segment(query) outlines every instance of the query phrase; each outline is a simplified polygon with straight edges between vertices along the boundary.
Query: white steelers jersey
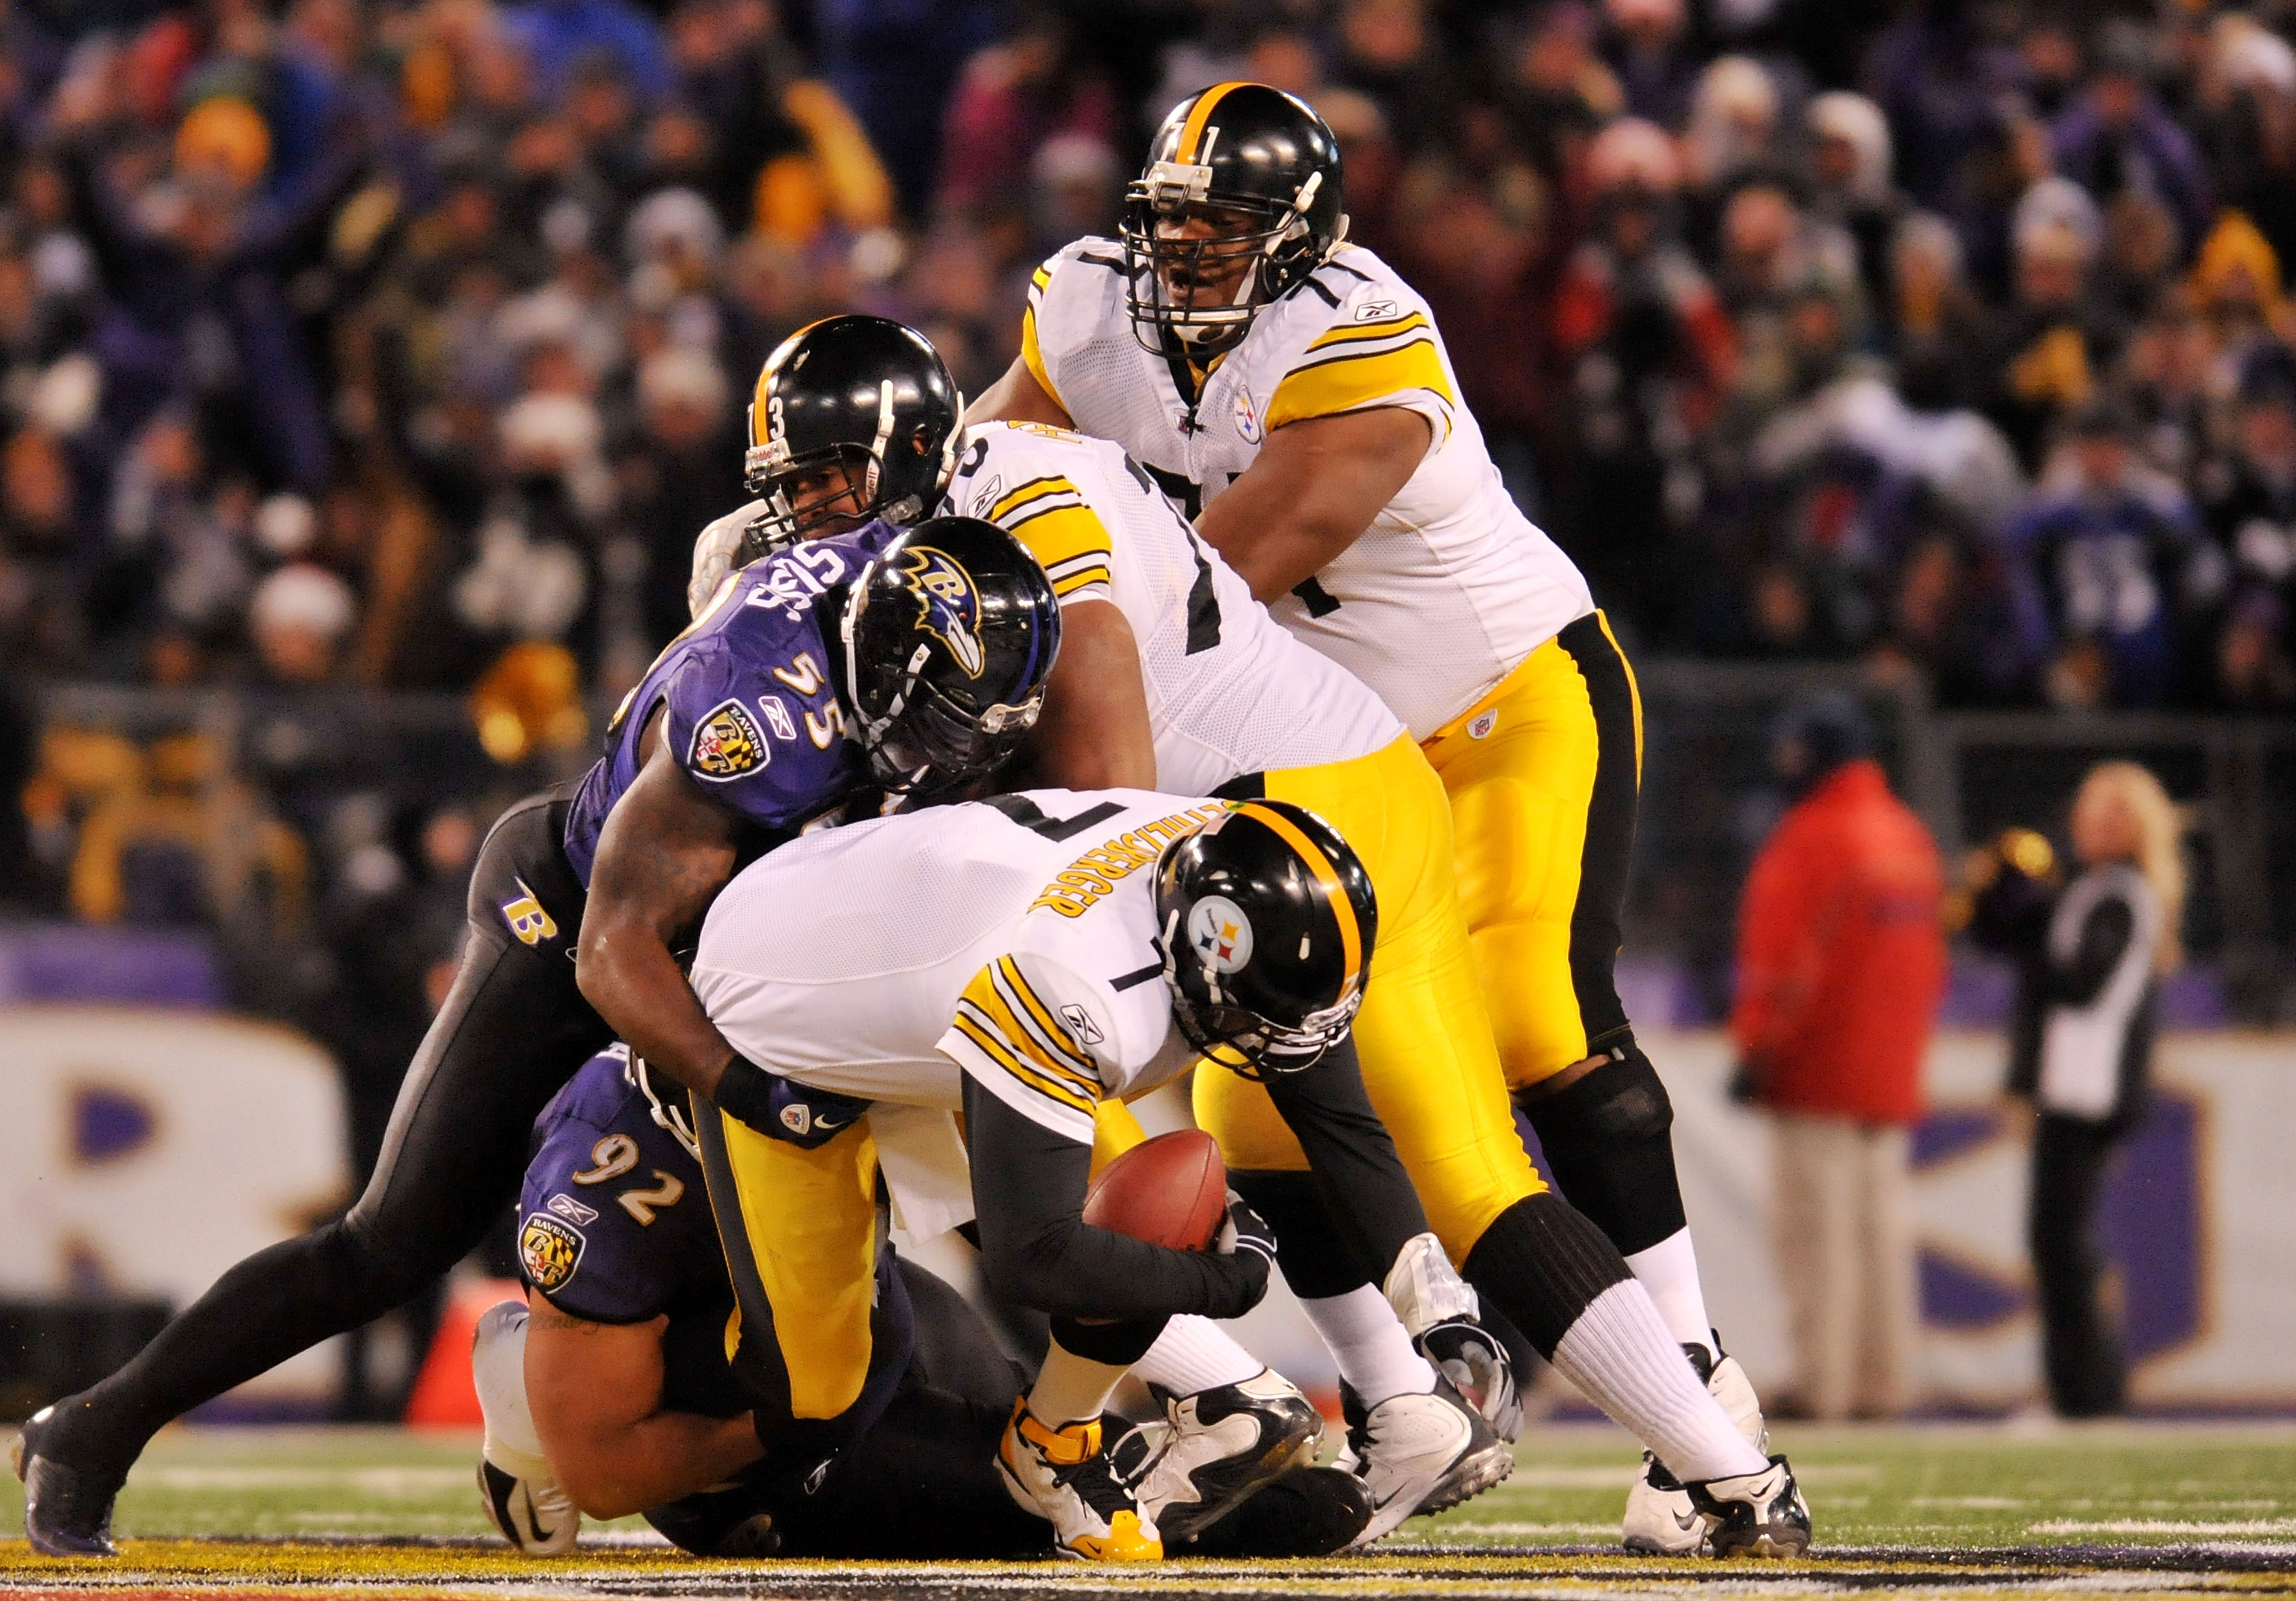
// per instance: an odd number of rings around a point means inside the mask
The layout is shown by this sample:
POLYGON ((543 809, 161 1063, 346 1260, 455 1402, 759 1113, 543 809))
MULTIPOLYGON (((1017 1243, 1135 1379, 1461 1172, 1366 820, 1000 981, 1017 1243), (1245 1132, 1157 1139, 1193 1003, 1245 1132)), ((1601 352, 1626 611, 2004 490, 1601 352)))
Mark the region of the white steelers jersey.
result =
POLYGON ((1403 729, 1380 697, 1336 663, 1290 636, 1253 597, 1244 581, 1195 533, 1119 445, 1037 423, 998 422, 969 431, 946 510, 996 521, 1013 533, 1042 561, 1063 604, 1111 600, 1125 613, 1141 653, 1160 790, 1178 794, 1206 794, 1239 775, 1353 759, 1393 743, 1403 729))
POLYGON ((1022 356, 1033 375, 1084 432, 1118 441, 1193 518, 1250 466, 1268 431, 1295 421, 1378 407, 1408 408, 1429 421, 1434 441, 1412 478, 1351 547, 1271 609, 1283 626, 1362 678, 1423 740, 1467 709, 1543 642, 1595 608, 1576 566, 1513 505, 1487 451, 1423 300, 1370 250, 1344 245, 1303 286, 1259 313, 1242 343, 1214 361, 1192 410, 1165 358, 1141 345, 1128 311, 1124 249, 1117 241, 1088 237, 1058 252, 1036 274, 1023 324, 1022 356))
POLYGON ((869 1101, 955 1111, 965 1074, 1041 1125, 1083 1143, 1093 1138, 1093 1108, 1103 1096, 1128 1097, 1179 1074, 1194 1058, 1175 1028, 1154 938, 1153 866, 1163 847, 1226 810, 1220 803, 1135 791, 1039 791, 906 813, 801 836, 749 866, 719 894, 707 915, 690 977, 709 1019, 749 1061, 803 1084, 869 1101))

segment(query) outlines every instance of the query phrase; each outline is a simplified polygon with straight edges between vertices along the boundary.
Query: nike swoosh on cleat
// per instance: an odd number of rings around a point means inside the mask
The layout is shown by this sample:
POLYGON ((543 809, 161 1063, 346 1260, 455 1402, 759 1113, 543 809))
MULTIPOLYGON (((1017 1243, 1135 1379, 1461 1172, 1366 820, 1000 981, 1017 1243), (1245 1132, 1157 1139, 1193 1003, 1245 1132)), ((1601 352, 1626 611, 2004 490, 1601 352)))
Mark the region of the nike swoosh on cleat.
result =
POLYGON ((1697 1512, 1693 1511, 1688 1515, 1677 1514, 1669 1515, 1678 1529, 1685 1532, 1692 1531, 1701 1521, 1697 1512))

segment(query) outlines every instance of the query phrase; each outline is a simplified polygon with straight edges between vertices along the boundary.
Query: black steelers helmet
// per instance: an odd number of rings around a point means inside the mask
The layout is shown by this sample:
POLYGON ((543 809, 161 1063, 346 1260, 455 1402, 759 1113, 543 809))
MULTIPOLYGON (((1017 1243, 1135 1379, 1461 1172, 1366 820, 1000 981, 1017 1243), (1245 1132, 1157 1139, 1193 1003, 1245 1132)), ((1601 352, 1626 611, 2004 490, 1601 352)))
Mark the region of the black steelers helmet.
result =
POLYGON ((1160 940, 1176 1022, 1190 1045, 1209 1059, 1250 1078, 1307 1068, 1344 1038, 1361 1001, 1375 941, 1377 914, 1373 885, 1356 854, 1332 828, 1313 812, 1284 801, 1248 800, 1166 849, 1159 861, 1155 893, 1160 940))
POLYGON ((748 529, 735 562, 742 566, 775 548, 816 534, 825 518, 843 516, 857 523, 877 516, 898 525, 914 521, 937 502, 954 472, 955 439, 964 401, 941 357, 922 334, 891 319, 852 313, 816 321, 791 335, 771 354, 758 375, 749 413, 749 444, 744 459, 745 487, 768 507, 748 529), (849 498, 842 489, 798 505, 792 490, 800 479, 841 464, 857 493, 849 498))
POLYGON ((1137 338, 1155 353, 1210 355, 1239 342, 1259 310, 1298 288, 1338 248, 1345 236, 1340 147, 1332 129, 1298 98, 1263 84, 1231 82, 1213 86, 1174 108, 1159 129, 1141 177, 1128 187, 1122 232, 1129 283, 1129 308, 1137 338), (1216 232, 1198 240, 1177 236, 1191 216, 1213 223, 1216 232), (1193 303, 1210 291, 1221 303, 1193 303))
POLYGON ((1061 638, 1060 605, 1042 565, 1013 536, 992 523, 968 517, 939 517, 907 529, 863 569, 846 596, 840 621, 845 680, 855 735, 867 752, 877 781, 892 792, 928 794, 983 777, 1010 757, 1038 716, 1061 638))

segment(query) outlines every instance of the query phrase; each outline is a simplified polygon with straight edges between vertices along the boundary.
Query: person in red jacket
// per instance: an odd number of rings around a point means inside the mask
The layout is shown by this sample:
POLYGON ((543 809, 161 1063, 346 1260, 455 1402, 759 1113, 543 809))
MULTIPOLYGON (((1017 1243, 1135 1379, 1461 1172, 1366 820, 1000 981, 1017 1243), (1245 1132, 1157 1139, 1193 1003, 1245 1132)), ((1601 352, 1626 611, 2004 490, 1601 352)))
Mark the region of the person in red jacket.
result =
POLYGON ((1741 907, 1735 999, 1730 1026, 1741 1061, 1739 1091, 1773 1113, 1775 1247, 1796 1343, 1799 1406, 1816 1418, 1896 1415, 1909 1403, 1918 1313, 1909 1200, 1909 1130, 1922 1112, 1921 1069, 1947 972, 1940 857, 1928 830, 1891 792, 1873 751, 1872 727, 1854 701, 1837 693, 1790 708, 1773 742, 1773 763, 1796 799, 1756 858, 1741 907))

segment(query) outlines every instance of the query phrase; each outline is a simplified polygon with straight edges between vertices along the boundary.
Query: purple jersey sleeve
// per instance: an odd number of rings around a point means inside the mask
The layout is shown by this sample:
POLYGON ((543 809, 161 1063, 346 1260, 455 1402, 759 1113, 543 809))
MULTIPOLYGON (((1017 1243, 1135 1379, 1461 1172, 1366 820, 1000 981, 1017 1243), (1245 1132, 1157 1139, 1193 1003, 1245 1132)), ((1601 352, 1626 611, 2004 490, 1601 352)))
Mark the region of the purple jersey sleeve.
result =
POLYGON ((726 1294, 714 1223, 700 1164, 670 1132, 654 1123, 651 1104, 628 1072, 626 1047, 617 1046, 586 1063, 537 1120, 535 1152, 527 1169, 520 1205, 518 1240, 521 1277, 562 1311, 592 1322, 628 1325, 676 1310, 698 1295, 726 1294))
POLYGON ((845 735, 843 715, 831 676, 839 640, 835 597, 898 530, 876 522, 849 535, 800 545, 752 563, 734 576, 708 610, 663 651, 614 716, 603 754, 583 781, 567 817, 565 845, 569 861, 586 887, 606 817, 637 776, 641 735, 658 708, 664 713, 663 737, 705 792, 747 822, 771 833, 791 832, 850 799, 871 777, 865 755, 845 735))

